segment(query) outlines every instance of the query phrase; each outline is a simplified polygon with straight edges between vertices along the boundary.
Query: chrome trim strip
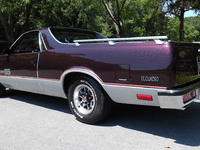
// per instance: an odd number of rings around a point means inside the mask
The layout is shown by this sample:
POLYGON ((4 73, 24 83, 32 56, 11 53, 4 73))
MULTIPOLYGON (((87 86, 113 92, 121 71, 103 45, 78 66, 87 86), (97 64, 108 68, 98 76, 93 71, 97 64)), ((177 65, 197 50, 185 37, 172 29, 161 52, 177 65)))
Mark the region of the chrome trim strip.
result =
POLYGON ((169 37, 165 36, 147 36, 145 37, 137 37, 123 38, 114 38, 100 39, 88 39, 78 40, 74 40, 74 42, 100 42, 115 41, 123 41, 138 40, 151 40, 149 39, 153 40, 166 39, 169 37))
POLYGON ((39 30, 39 43, 40 51, 42 52, 43 51, 42 48, 42 43, 44 46, 46 51, 47 49, 47 47, 45 43, 41 32, 39 30))
POLYGON ((37 61, 36 70, 37 78, 39 78, 39 69, 38 71, 39 66, 39 62, 40 58, 39 60, 40 56, 40 53, 38 53, 38 57, 37 61))
POLYGON ((28 33, 33 32, 37 32, 35 31, 40 32, 39 30, 30 30, 32 31, 28 31, 26 32, 21 34, 10 47, 9 49, 11 49, 17 42, 22 36, 28 33))
MULTIPOLYGON (((147 88, 147 86, 132 85, 120 84, 113 84, 105 83, 101 80, 99 76, 97 75, 91 70, 87 68, 71 68, 73 69, 66 70, 62 75, 60 81, 61 79, 61 83, 64 83, 64 80, 65 76, 71 73, 82 73, 88 75, 92 77, 98 82, 111 98, 114 101, 118 103, 135 104, 142 105, 155 106, 159 106, 158 96, 156 87, 151 86, 147 88), (152 95, 153 99, 153 101, 138 100, 137 98, 137 94, 152 95)), ((62 87, 63 89, 65 88, 63 87, 62 87)))
POLYGON ((138 40, 155 40, 166 39, 169 37, 165 36, 148 36, 144 37, 138 37, 122 38, 115 38, 99 39, 89 39, 75 40, 73 41, 77 44, 75 45, 79 45, 79 43, 84 42, 109 42, 109 45, 114 45, 114 42, 112 41, 123 41, 138 40))
POLYGON ((83 67, 75 67, 77 68, 72 68, 65 71, 63 73, 61 76, 60 80, 61 80, 62 83, 63 81, 65 76, 71 73, 82 73, 88 75, 92 77, 101 85, 119 86, 130 87, 145 88, 151 89, 149 88, 156 89, 166 89, 166 87, 149 86, 145 85, 135 85, 131 84, 117 83, 107 83, 103 82, 99 76, 94 72, 91 69, 83 67))
POLYGON ((37 66, 36 70, 38 82, 39 87, 44 91, 44 90, 41 85, 39 81, 39 69, 37 68, 39 68, 40 54, 39 52, 38 54, 37 66))
POLYGON ((39 47, 41 53, 42 50, 42 43, 40 35, 40 32, 38 35, 39 43, 39 47))
MULTIPOLYGON (((84 68, 73 68, 69 69, 63 72, 63 73, 60 78, 61 83, 64 83, 64 80, 65 76, 71 73, 82 73, 88 75, 92 77, 101 85, 103 85, 103 82, 98 75, 97 75, 91 70, 87 68, 88 69, 84 68)), ((63 88, 64 90, 64 87, 63 88)))
POLYGON ((12 48, 17 42, 25 33, 24 33, 20 35, 10 47, 9 49, 13 49, 12 48))
POLYGON ((191 85, 189 85, 187 86, 182 88, 172 89, 167 90, 166 88, 166 90, 162 89, 158 89, 158 95, 161 96, 176 96, 183 95, 190 92, 191 91, 198 89, 200 86, 200 81, 195 83, 191 85))

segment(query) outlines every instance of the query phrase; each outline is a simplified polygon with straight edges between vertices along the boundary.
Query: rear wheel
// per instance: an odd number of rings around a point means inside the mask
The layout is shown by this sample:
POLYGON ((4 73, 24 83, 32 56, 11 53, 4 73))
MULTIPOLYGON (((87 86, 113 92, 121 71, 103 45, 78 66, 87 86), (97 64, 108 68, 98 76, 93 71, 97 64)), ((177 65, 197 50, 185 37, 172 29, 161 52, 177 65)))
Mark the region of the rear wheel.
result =
POLYGON ((82 76, 84 77, 77 78, 72 84, 69 89, 68 101, 69 103, 70 108, 73 113, 79 121, 90 124, 94 124, 104 119, 108 114, 111 108, 112 102, 105 92, 94 79, 91 78, 86 76, 82 76))
POLYGON ((6 88, 0 83, 0 97, 4 96, 6 92, 6 88))

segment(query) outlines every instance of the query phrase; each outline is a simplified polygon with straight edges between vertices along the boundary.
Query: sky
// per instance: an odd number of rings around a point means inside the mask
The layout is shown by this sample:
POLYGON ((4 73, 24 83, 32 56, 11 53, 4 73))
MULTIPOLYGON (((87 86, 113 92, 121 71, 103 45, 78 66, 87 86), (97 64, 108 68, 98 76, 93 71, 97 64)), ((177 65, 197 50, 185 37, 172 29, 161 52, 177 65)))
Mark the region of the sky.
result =
POLYGON ((198 15, 194 13, 196 12, 192 10, 185 12, 184 17, 193 17, 198 15))

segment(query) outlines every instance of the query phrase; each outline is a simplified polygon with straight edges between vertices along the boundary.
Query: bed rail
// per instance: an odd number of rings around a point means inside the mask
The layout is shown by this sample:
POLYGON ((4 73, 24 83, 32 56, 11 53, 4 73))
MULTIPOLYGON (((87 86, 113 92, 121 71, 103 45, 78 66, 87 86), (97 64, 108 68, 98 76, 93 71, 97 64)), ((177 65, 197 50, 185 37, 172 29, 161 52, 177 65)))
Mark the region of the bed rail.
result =
POLYGON ((147 36, 145 37, 138 37, 122 38, 115 38, 99 39, 90 39, 76 40, 72 41, 74 42, 76 46, 80 46, 80 43, 95 42, 108 42, 109 45, 115 45, 114 41, 125 41, 140 40, 153 40, 157 43, 155 44, 163 44, 165 43, 160 40, 162 39, 166 39, 169 37, 165 36, 147 36))

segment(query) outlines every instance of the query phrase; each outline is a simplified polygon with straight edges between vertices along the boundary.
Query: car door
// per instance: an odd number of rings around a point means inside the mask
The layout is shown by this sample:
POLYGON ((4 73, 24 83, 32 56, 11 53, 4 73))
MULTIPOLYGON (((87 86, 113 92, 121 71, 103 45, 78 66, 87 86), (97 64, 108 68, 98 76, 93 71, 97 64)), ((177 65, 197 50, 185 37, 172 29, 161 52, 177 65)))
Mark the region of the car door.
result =
POLYGON ((0 73, 3 77, 1 75, 1 83, 7 87, 20 90, 34 92, 40 92, 42 91, 39 85, 37 73, 40 50, 39 47, 39 33, 38 31, 34 31, 22 35, 11 47, 7 53, 7 54, 1 56, 0 59, 1 70, 0 73))

